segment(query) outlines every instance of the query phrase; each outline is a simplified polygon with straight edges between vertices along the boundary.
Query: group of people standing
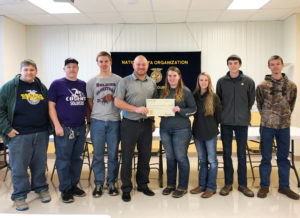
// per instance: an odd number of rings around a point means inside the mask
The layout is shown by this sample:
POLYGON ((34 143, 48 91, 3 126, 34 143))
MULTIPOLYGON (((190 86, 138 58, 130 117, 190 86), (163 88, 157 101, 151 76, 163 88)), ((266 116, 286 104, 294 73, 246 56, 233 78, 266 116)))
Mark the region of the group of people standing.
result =
POLYGON ((172 65, 167 71, 164 90, 158 95, 155 82, 147 75, 149 64, 145 56, 138 55, 133 62, 133 73, 123 79, 111 71, 112 58, 109 53, 103 51, 97 55, 96 60, 100 73, 86 83, 78 79, 79 65, 77 60, 73 58, 66 59, 64 65, 65 77, 53 81, 48 90, 37 77, 37 67, 33 60, 24 60, 21 64, 21 73, 0 88, 0 132, 3 142, 9 147, 9 155, 12 172, 13 193, 11 198, 15 203, 17 210, 27 210, 26 196, 33 189, 44 204, 51 201, 45 174, 47 162, 47 151, 50 134, 54 133, 56 159, 55 163, 57 170, 62 201, 66 203, 74 202, 74 196, 82 197, 87 194, 78 187, 82 166, 81 154, 89 131, 93 147, 93 159, 92 166, 95 186, 93 192, 95 198, 102 196, 105 182, 105 171, 104 154, 107 150, 108 162, 106 184, 108 188, 108 194, 114 196, 120 194, 116 184, 119 171, 118 149, 120 141, 122 154, 121 179, 122 200, 126 202, 131 201, 132 181, 132 161, 136 146, 138 153, 138 161, 136 177, 137 190, 151 197, 156 194, 148 187, 152 144, 152 133, 155 129, 155 117, 147 117, 146 99, 156 98, 175 99, 174 116, 161 117, 160 128, 160 136, 167 156, 167 187, 163 189, 162 195, 171 195, 176 198, 182 197, 188 190, 190 167, 188 156, 188 149, 192 136, 196 146, 200 165, 198 186, 189 191, 193 194, 202 193, 201 197, 208 198, 216 194, 218 165, 216 148, 220 125, 223 150, 225 185, 220 191, 220 195, 228 195, 232 190, 233 180, 232 147, 233 131, 237 142, 238 171, 238 190, 248 197, 253 197, 254 193, 247 186, 246 148, 248 127, 251 119, 251 110, 256 98, 258 109, 261 115, 261 146, 262 160, 260 166, 261 183, 257 196, 263 199, 269 193, 273 139, 276 138, 277 146, 277 159, 279 179, 279 192, 293 199, 299 199, 299 195, 292 191, 289 186, 289 178, 290 164, 288 159, 290 143, 290 128, 291 116, 296 100, 297 88, 282 71, 284 65, 281 56, 272 56, 268 61, 268 66, 272 73, 255 89, 255 82, 240 70, 242 62, 240 57, 233 55, 227 58, 228 73, 217 81, 216 94, 213 90, 210 74, 200 73, 193 93, 184 85, 180 69, 172 65), (195 117, 191 128, 189 116, 195 117), (31 183, 27 171, 29 166, 31 173, 31 183), (122 110, 122 121, 120 114, 122 110))

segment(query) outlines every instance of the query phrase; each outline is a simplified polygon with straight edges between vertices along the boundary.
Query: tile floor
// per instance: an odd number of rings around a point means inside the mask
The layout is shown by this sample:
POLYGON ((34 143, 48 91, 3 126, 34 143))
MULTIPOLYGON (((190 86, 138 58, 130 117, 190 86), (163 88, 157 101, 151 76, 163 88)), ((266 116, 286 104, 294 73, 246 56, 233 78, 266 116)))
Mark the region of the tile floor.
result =
MULTIPOLYGON (((10 178, 10 171, 5 182, 2 181, 6 170, 0 170, 0 218, 12 216, 19 217, 18 214, 42 214, 46 216, 50 214, 63 215, 71 214, 74 217, 89 217, 89 215, 107 215, 105 217, 139 218, 158 217, 186 218, 197 217, 249 218, 295 218, 300 217, 300 201, 292 200, 277 192, 278 186, 277 168, 274 168, 271 176, 271 191, 266 199, 252 198, 248 198, 237 191, 236 178, 233 192, 228 196, 220 196, 218 193, 209 199, 203 199, 198 195, 186 194, 183 198, 175 199, 170 196, 163 196, 157 180, 158 176, 157 170, 151 170, 149 187, 157 194, 151 198, 135 190, 132 193, 132 201, 128 203, 123 202, 120 195, 112 197, 108 195, 107 190, 104 190, 103 196, 96 199, 92 197, 92 193, 94 185, 87 180, 88 174, 88 166, 84 165, 82 176, 80 183, 81 187, 87 192, 87 196, 82 198, 75 198, 75 202, 70 204, 62 203, 58 189, 58 183, 57 174, 55 173, 53 182, 49 181, 52 169, 55 159, 49 158, 48 163, 49 171, 47 173, 52 201, 46 204, 41 203, 35 193, 30 193, 27 199, 30 209, 24 212, 17 212, 14 207, 10 197, 12 190, 12 186, 10 178)), ((191 153, 190 157, 191 171, 190 175, 189 190, 197 185, 197 157, 191 153)), ((259 186, 259 177, 253 183, 250 170, 248 168, 248 186, 256 193, 259 186)), ((219 168, 218 175, 218 192, 224 184, 223 174, 223 170, 219 168)), ((298 193, 300 193, 296 183, 296 177, 291 170, 291 188, 298 193)), ((300 172, 300 162, 295 162, 299 172, 300 172)), ((166 183, 166 174, 164 170, 164 186, 166 183)), ((255 175, 258 177, 258 168, 255 168, 255 175)), ((234 157, 235 169, 236 167, 236 161, 234 157)), ((156 161, 156 157, 151 160, 156 161)))

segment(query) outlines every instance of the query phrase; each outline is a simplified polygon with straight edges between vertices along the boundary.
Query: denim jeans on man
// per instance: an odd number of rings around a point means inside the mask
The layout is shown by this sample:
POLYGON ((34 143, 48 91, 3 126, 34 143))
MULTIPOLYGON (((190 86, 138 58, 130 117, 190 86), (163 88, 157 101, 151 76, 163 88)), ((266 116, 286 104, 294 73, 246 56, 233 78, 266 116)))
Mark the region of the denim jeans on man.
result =
POLYGON ((279 179, 279 187, 284 189, 289 188, 290 164, 288 159, 290 147, 290 128, 278 129, 269 128, 265 127, 262 127, 261 136, 261 150, 262 158, 261 163, 259 167, 261 181, 260 184, 261 187, 269 187, 270 185, 271 164, 273 145, 274 141, 274 137, 276 138, 277 148, 277 160, 279 179))
POLYGON ((76 128, 71 128, 74 132, 74 138, 70 139, 69 137, 71 129, 70 127, 63 127, 64 131, 64 136, 55 136, 56 162, 55 162, 59 179, 60 184, 59 185, 59 190, 62 192, 66 192, 68 191, 78 184, 82 168, 82 162, 81 155, 83 151, 86 138, 85 136, 86 130, 85 124, 80 127, 76 128))
POLYGON ((9 151, 9 158, 11 169, 11 176, 14 190, 11 199, 14 200, 17 198, 26 198, 28 193, 33 190, 38 193, 44 190, 48 190, 48 185, 46 179, 45 173, 47 162, 47 152, 49 137, 48 131, 42 131, 44 132, 31 133, 33 134, 18 135, 11 139, 8 145, 9 151), (29 166, 31 174, 31 184, 29 181, 29 176, 27 172, 29 166))
POLYGON ((104 121, 95 119, 91 119, 91 128, 90 130, 91 138, 94 150, 93 161, 92 167, 94 173, 95 181, 94 181, 96 185, 103 185, 105 180, 105 166, 104 159, 105 147, 105 143, 107 143, 108 163, 107 181, 107 185, 115 183, 117 178, 119 169, 118 156, 118 150, 120 139, 120 121, 104 121))
POLYGON ((195 143, 197 150, 198 155, 198 159, 200 160, 199 181, 199 187, 204 190, 208 189, 209 190, 213 192, 215 192, 217 187, 216 183, 218 168, 218 162, 216 153, 217 141, 217 136, 209 140, 203 141, 202 141, 195 139, 195 143), (209 170, 208 168, 209 165, 209 170))
POLYGON ((237 144, 238 167, 238 184, 241 186, 247 186, 247 177, 246 154, 246 149, 248 134, 248 126, 239 126, 225 125, 221 125, 221 137, 223 145, 223 155, 224 167, 225 181, 225 185, 232 185, 233 183, 233 175, 234 173, 232 161, 231 155, 232 157, 232 147, 233 131, 235 132, 235 136, 237 144))
POLYGON ((182 129, 160 129, 160 135, 162 143, 166 152, 167 162, 167 186, 171 186, 176 187, 177 166, 178 164, 179 177, 178 186, 177 188, 186 190, 188 187, 190 168, 189 160, 187 154, 188 148, 192 134, 190 128, 186 128, 182 129))

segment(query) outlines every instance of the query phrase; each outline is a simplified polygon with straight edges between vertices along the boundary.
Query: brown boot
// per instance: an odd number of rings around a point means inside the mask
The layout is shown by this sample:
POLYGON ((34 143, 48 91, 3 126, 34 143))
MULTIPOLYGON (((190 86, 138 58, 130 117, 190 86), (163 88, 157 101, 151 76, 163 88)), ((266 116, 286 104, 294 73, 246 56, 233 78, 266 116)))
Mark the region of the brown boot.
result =
POLYGON ((197 187, 191 190, 190 191, 191 194, 198 194, 205 191, 206 190, 199 188, 201 187, 197 187))
POLYGON ((220 195, 221 195, 225 196, 229 194, 230 191, 232 191, 232 185, 225 185, 220 191, 220 195))
POLYGON ((253 191, 252 191, 246 186, 240 186, 239 185, 238 190, 244 194, 245 196, 250 197, 254 197, 254 195, 253 191))
POLYGON ((214 192, 210 190, 207 189, 201 196, 203 198, 209 198, 215 194, 216 193, 214 190, 214 192))
POLYGON ((268 193, 269 193, 269 188, 267 187, 262 187, 258 190, 257 197, 262 198, 266 198, 268 193))
POLYGON ((285 188, 280 188, 279 187, 278 192, 285 195, 290 198, 295 200, 299 200, 300 196, 296 193, 292 191, 292 190, 288 188, 284 189, 285 188))

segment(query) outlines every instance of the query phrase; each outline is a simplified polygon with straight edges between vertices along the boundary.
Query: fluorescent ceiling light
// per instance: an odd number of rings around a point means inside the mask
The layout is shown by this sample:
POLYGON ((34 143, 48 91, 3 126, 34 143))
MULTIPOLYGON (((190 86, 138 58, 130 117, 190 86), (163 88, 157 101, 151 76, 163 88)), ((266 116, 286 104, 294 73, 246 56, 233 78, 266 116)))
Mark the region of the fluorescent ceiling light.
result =
POLYGON ((52 0, 27 0, 30 2, 34 4, 47 12, 51 14, 57 14, 74 13, 80 13, 72 4, 63 2, 55 2, 52 0))
POLYGON ((266 3, 270 1, 271 0, 233 0, 233 1, 227 9, 230 10, 237 10, 254 9, 258 9, 265 5, 266 3))

